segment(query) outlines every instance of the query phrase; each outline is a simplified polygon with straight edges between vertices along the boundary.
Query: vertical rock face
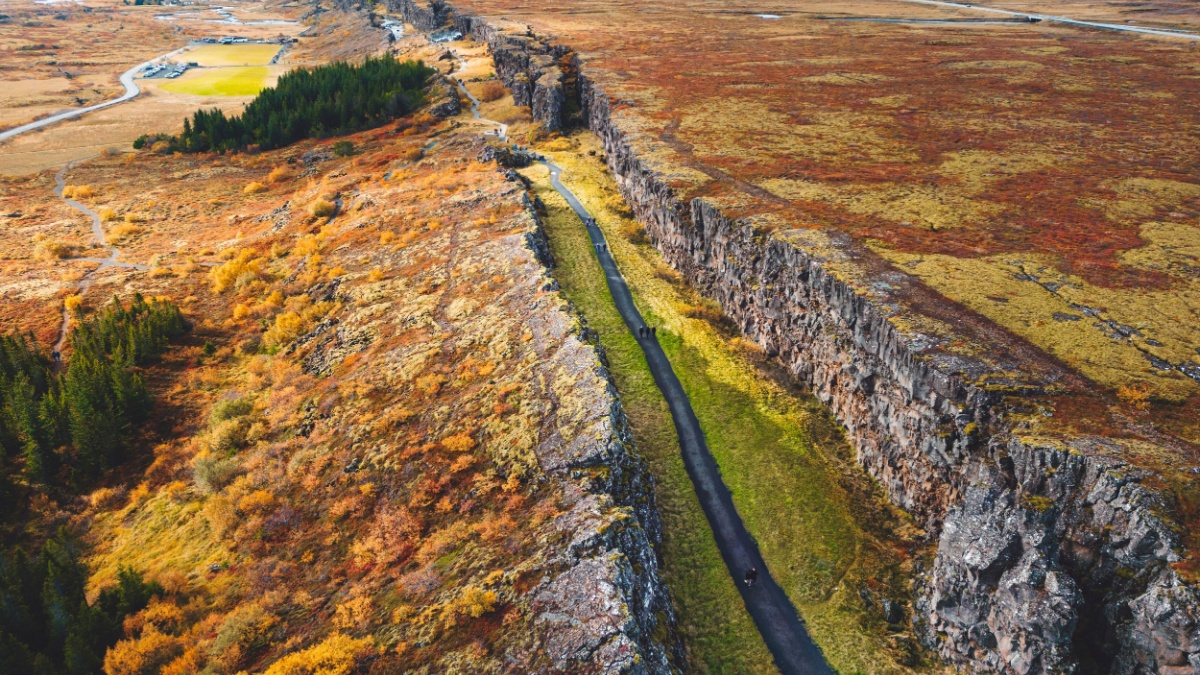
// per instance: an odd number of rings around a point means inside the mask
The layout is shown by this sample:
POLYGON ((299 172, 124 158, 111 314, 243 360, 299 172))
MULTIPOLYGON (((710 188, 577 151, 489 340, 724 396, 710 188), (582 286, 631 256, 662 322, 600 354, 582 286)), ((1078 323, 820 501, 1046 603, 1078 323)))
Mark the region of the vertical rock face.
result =
MULTIPOLYGON (((527 652, 545 654, 530 661, 513 661, 513 667, 526 672, 627 673, 632 675, 673 673, 672 663, 684 662, 668 593, 659 576, 655 548, 661 537, 661 523, 655 506, 652 480, 644 462, 633 452, 632 434, 613 383, 608 378, 603 353, 581 319, 573 323, 563 310, 546 321, 530 315, 530 329, 548 342, 565 345, 542 354, 545 368, 555 373, 573 373, 571 390, 557 395, 562 406, 572 411, 591 411, 583 418, 559 414, 545 423, 558 429, 536 450, 540 467, 565 487, 565 512, 556 519, 555 528, 567 542, 559 559, 551 562, 546 570, 562 570, 547 575, 533 591, 538 632, 527 652), (624 513, 613 519, 614 508, 624 513), (568 331, 576 334, 564 341, 568 331)), ((539 263, 549 268, 553 263, 537 212, 526 195, 526 211, 535 225, 525 241, 539 263)), ((547 276, 542 286, 549 289, 554 282, 547 276)))
MULTIPOLYGON (((945 353, 935 353, 888 321, 897 310, 831 272, 852 242, 823 240, 801 232, 766 237, 747 223, 731 220, 701 198, 684 203, 636 149, 643 141, 626 133, 615 120, 610 99, 583 69, 578 75, 578 94, 587 126, 602 138, 608 163, 623 194, 661 254, 700 292, 719 301, 728 316, 831 408, 846 429, 861 462, 898 505, 914 515, 938 543, 935 559, 919 579, 914 621, 926 644, 949 662, 973 670, 1010 673, 1094 672, 1135 673, 1200 673, 1200 594, 1171 568, 1179 543, 1170 526, 1162 521, 1160 496, 1141 484, 1150 475, 1118 459, 1119 448, 1106 439, 1084 438, 1047 447, 1016 439, 1004 418, 1004 397, 976 383, 998 374, 993 366, 945 353)), ((478 16, 455 15, 456 28, 490 47, 499 73, 519 104, 533 107, 535 118, 551 129, 562 128, 566 94, 556 60, 569 51, 526 32, 502 29, 478 16)), ((910 283, 902 274, 891 272, 889 284, 910 283)))
POLYGON ((567 95, 564 85, 564 74, 557 61, 570 52, 567 48, 554 45, 529 33, 499 30, 477 16, 459 15, 454 18, 455 27, 465 35, 488 45, 498 76, 512 92, 515 104, 532 108, 533 117, 549 131, 560 131, 564 126, 567 95))
POLYGON ((439 0, 387 0, 386 6, 390 11, 400 13, 404 19, 420 30, 427 31, 432 31, 444 25, 450 16, 450 7, 439 0))

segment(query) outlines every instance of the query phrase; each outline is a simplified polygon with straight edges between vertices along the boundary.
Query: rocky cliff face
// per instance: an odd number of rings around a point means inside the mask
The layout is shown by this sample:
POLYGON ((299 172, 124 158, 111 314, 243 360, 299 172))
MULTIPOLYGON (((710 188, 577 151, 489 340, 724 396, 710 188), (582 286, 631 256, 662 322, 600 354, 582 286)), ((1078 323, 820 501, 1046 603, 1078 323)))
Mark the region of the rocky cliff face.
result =
POLYGON ((455 27, 466 36, 488 45, 498 76, 512 92, 516 105, 532 107, 533 116, 549 131, 558 131, 564 127, 567 93, 564 84, 564 74, 558 61, 571 52, 566 47, 553 44, 527 30, 523 32, 516 26, 509 26, 502 30, 496 28, 493 24, 478 17, 460 14, 453 18, 455 27))
MULTIPOLYGON (((644 674, 673 673, 672 662, 683 663, 668 592, 659 578, 655 548, 661 536, 661 525, 654 502, 652 480, 645 465, 633 450, 632 434, 614 386, 607 374, 603 353, 583 321, 561 309, 555 313, 527 317, 536 340, 548 344, 540 357, 549 382, 560 381, 566 373, 574 384, 557 396, 559 403, 547 423, 557 430, 536 448, 540 469, 565 488, 567 509, 553 524, 566 541, 558 558, 545 565, 547 575, 531 593, 537 631, 528 652, 545 655, 528 661, 513 661, 513 667, 535 672, 582 672, 644 674), (577 411, 592 411, 581 418, 577 411)), ((553 264, 537 212, 525 195, 526 214, 534 226, 526 232, 525 243, 545 272, 553 264)), ((545 275, 541 287, 550 290, 555 282, 545 275)))

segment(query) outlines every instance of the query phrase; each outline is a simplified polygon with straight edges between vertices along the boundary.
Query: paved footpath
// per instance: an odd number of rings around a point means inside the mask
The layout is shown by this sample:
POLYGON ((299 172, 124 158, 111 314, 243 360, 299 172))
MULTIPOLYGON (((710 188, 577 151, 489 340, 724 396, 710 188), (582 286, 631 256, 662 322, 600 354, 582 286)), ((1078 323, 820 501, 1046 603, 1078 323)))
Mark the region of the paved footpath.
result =
POLYGON ((705 437, 688 398, 667 357, 635 306, 629 289, 608 249, 606 240, 589 213, 570 190, 559 181, 562 169, 548 161, 542 161, 549 168, 551 186, 563 196, 585 225, 602 268, 613 300, 624 321, 636 338, 645 355, 654 380, 666 399, 674 421, 684 462, 727 568, 738 587, 745 605, 782 673, 786 675, 832 673, 823 656, 807 632, 793 604, 773 579, 754 540, 743 523, 721 478, 720 470, 706 444, 705 437), (743 581, 744 573, 752 567, 760 571, 755 587, 747 587, 743 581))

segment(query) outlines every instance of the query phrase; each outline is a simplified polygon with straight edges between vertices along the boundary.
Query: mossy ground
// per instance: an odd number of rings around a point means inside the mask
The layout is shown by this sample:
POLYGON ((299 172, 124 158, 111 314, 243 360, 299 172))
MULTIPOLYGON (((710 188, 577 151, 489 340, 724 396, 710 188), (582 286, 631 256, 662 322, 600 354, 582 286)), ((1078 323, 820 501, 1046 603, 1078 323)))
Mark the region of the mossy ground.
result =
MULTIPOLYGON (((904 561, 911 556, 912 544, 894 533, 911 527, 883 503, 880 493, 858 468, 839 431, 814 400, 788 388, 755 357, 755 351, 728 332, 704 300, 683 286, 649 244, 637 243, 636 225, 621 215, 622 205, 601 159, 594 137, 582 134, 548 147, 572 146, 571 150, 549 153, 564 170, 563 180, 595 215, 646 319, 659 327, 659 338, 687 392, 743 519, 757 540, 774 576, 789 593, 832 665, 841 672, 901 672, 921 660, 907 635, 892 631, 867 608, 859 589, 875 600, 905 597, 904 561)), ((601 336, 639 448, 654 470, 664 522, 664 574, 674 595, 696 667, 713 672, 762 672, 771 662, 724 567, 684 469, 667 407, 649 375, 642 353, 615 310, 585 231, 562 199, 547 186, 543 167, 526 170, 548 210, 546 227, 557 266, 554 273, 568 295, 601 336)))

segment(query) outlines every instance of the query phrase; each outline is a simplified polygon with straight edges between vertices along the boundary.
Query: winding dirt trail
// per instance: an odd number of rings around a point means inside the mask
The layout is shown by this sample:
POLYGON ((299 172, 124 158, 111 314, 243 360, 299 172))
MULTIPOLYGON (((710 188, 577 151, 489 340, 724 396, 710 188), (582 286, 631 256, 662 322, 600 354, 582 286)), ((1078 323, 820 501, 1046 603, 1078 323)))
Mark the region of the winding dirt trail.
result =
MULTIPOLYGON (((629 288, 609 250, 605 237, 586 208, 560 180, 563 169, 539 156, 540 162, 550 170, 550 185, 566 200, 586 228, 597 258, 603 269, 613 302, 644 353, 653 378, 668 404, 678 436, 683 460, 728 571, 738 588, 746 608, 770 651, 779 670, 785 675, 832 674, 832 670, 808 633, 794 605, 783 589, 773 579, 754 538, 747 530, 732 501, 732 495, 722 479, 719 466, 707 446, 704 434, 684 389, 663 349, 636 307, 629 288), (757 583, 752 588, 743 583, 743 574, 752 567, 759 571, 757 583)), ((471 111, 475 119, 499 127, 498 138, 506 140, 507 125, 481 117, 479 110, 479 101, 467 91, 461 80, 456 79, 457 87, 473 102, 471 111)), ((465 61, 455 53, 455 57, 465 65, 465 61)))
MULTIPOLYGON (((110 254, 105 258, 84 257, 66 259, 72 261, 99 263, 96 267, 85 273, 77 285, 76 294, 83 294, 95 282, 95 276, 99 271, 109 267, 122 267, 141 271, 150 270, 148 266, 117 261, 121 251, 106 242, 101 219, 98 214, 82 203, 70 198, 64 197, 65 175, 78 160, 74 160, 63 167, 55 176, 56 185, 55 194, 71 207, 90 217, 92 234, 97 243, 110 254)), ((70 325, 70 311, 64 304, 59 337, 53 348, 54 353, 61 354, 69 333, 70 325)))

